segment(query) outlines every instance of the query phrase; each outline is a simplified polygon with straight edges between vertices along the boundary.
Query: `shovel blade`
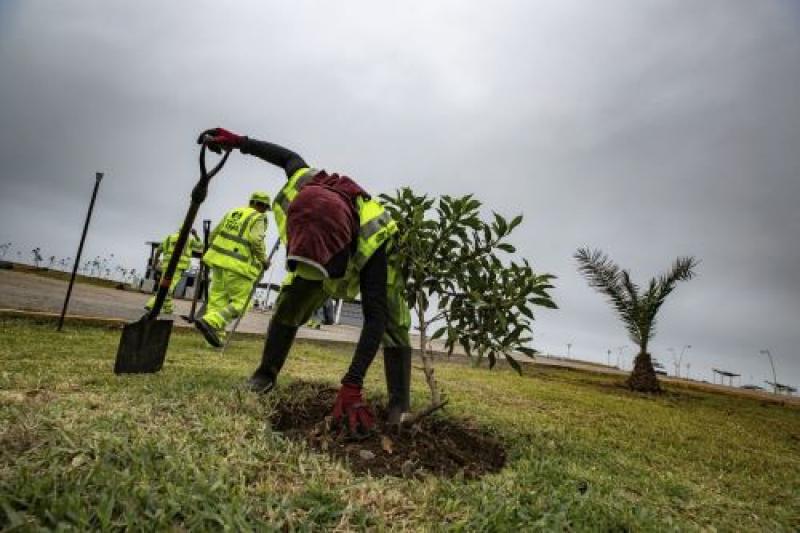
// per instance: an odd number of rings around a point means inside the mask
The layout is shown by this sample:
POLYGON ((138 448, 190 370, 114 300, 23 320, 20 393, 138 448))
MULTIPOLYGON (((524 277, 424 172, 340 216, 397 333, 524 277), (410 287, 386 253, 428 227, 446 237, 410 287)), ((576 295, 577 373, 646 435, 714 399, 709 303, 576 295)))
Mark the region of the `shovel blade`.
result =
POLYGON ((145 317, 138 321, 127 325, 123 328, 114 368, 115 374, 128 373, 156 373, 162 368, 168 346, 173 324, 172 320, 153 320, 145 317))

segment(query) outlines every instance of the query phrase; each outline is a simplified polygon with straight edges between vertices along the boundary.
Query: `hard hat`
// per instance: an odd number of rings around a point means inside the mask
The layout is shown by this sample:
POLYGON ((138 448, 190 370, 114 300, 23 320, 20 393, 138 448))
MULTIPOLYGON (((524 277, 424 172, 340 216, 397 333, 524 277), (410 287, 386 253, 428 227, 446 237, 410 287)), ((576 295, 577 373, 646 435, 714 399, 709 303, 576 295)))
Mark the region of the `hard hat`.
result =
POLYGON ((250 203, 254 202, 261 203, 265 205, 269 206, 270 202, 270 198, 269 194, 263 191, 256 191, 251 194, 250 199, 250 203))

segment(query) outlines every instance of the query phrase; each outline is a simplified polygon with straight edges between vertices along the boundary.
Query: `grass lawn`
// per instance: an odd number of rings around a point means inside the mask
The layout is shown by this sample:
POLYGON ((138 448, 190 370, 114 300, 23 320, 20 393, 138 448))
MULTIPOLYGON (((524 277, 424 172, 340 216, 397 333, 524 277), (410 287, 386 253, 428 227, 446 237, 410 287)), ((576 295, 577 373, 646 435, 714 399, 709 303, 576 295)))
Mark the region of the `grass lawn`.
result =
MULTIPOLYGON (((69 326, 59 335, 50 324, 0 317, 0 529, 191 529, 382 529, 503 531, 514 530, 642 530, 797 531, 800 527, 800 408, 680 388, 659 397, 640 396, 621 389, 617 377, 566 370, 531 368, 525 376, 440 363, 437 375, 451 402, 443 416, 470 418, 505 442, 508 460, 503 470, 474 481, 430 477, 415 479, 353 475, 347 466, 271 430, 268 419, 287 388, 265 399, 234 389, 257 365, 262 341, 250 338, 232 344, 223 360, 193 332, 174 331, 166 366, 158 375, 117 377, 111 371, 120 332, 103 328, 69 326)), ((346 351, 298 342, 285 368, 282 385, 298 379, 335 384, 350 359, 346 351)), ((383 400, 382 370, 379 356, 370 372, 367 388, 374 401, 383 400)), ((414 404, 420 408, 427 397, 421 375, 414 374, 414 404)))
MULTIPOLYGON (((12 271, 17 272, 36 275, 42 277, 63 281, 69 281, 71 277, 71 271, 67 272, 54 269, 44 268, 39 268, 29 265, 18 263, 14 263, 12 271)), ((98 286, 108 288, 116 288, 120 283, 119 281, 111 280, 92 276, 88 276, 81 274, 76 274, 75 282, 98 286)))

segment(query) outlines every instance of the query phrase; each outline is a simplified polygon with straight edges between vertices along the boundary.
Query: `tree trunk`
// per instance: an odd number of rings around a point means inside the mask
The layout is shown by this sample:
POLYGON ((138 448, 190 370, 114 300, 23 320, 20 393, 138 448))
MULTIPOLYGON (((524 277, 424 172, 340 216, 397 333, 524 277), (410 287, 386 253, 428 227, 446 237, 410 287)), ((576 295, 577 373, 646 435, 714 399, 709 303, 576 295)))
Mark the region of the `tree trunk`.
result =
POLYGON ((643 351, 636 356, 633 370, 626 382, 627 386, 634 391, 652 393, 657 393, 662 391, 653 366, 650 354, 643 351))
POLYGON ((427 348, 427 343, 426 326, 424 312, 418 310, 418 316, 420 331, 420 350, 423 363, 423 372, 431 393, 431 404, 439 404, 441 400, 437 385, 434 376, 434 370, 431 358, 427 348))

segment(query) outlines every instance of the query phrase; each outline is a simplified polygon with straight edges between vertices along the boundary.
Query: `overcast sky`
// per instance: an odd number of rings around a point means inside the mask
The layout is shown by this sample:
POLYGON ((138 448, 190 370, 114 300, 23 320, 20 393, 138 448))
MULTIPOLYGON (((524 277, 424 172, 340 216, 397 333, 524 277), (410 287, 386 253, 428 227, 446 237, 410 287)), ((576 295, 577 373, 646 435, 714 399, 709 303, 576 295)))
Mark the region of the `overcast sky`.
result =
MULTIPOLYGON (((406 185, 430 194, 476 194, 489 210, 526 216, 513 241, 538 271, 556 274, 558 311, 541 310, 534 329, 538 349, 564 354, 570 342, 572 356, 604 362, 611 347, 613 363, 621 345, 626 366, 634 350, 608 304, 578 276, 572 255, 579 246, 600 247, 642 282, 667 268, 677 255, 694 255, 702 260, 696 279, 678 286, 663 308, 651 352, 667 364, 687 344, 692 375, 709 379, 712 366, 738 372, 746 383, 771 379, 768 361, 758 350, 768 347, 775 357, 779 381, 800 385, 800 208, 800 3, 793 1, 703 1, 399 2, 144 2, 1 0, 0 19, 0 243, 12 241, 16 251, 41 246, 45 255, 73 256, 96 172, 105 172, 84 257, 114 253, 127 267, 144 267, 146 242, 176 230, 188 205, 188 193, 198 175, 194 139, 200 130, 217 125, 290 147, 318 166, 350 175, 374 194, 406 185)), ((275 193, 285 178, 276 168, 236 153, 214 183, 199 218, 217 218, 259 188, 275 193)))

